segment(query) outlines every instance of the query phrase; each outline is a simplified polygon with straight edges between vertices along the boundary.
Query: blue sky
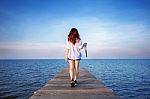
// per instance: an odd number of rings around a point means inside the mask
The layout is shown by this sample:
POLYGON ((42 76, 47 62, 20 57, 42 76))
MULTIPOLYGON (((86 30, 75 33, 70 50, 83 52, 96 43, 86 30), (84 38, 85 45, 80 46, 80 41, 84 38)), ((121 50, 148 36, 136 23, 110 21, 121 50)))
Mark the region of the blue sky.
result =
MULTIPOLYGON (((88 50, 89 58, 150 58, 150 18, 150 0, 0 0, 0 59, 17 58, 64 58, 65 54, 65 47, 68 33, 72 27, 76 27, 78 29, 83 42, 88 42, 88 50)), ((83 55, 83 58, 85 58, 84 51, 82 51, 83 55)))

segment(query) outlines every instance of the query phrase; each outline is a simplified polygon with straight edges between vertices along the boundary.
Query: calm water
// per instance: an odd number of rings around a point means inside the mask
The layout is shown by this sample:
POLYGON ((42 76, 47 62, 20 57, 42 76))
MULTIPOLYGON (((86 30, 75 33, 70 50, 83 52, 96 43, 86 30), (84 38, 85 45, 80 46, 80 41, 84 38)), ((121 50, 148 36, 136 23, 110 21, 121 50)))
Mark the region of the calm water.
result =
MULTIPOLYGON (((123 99, 150 99, 150 60, 81 60, 81 66, 82 68, 86 68, 94 75, 99 79, 102 80, 105 85, 111 88, 123 99)), ((63 68, 68 66, 68 64, 63 60, 0 60, 0 98, 9 99, 28 99, 33 93, 33 92, 41 87, 50 79, 52 79, 55 74, 63 68)))

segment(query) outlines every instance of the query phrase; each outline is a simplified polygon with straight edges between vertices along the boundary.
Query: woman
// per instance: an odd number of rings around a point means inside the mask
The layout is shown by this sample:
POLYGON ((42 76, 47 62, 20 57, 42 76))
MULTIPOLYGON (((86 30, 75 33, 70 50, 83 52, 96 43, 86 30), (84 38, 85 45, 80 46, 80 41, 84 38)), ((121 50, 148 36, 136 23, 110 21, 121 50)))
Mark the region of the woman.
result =
POLYGON ((71 83, 71 87, 75 87, 77 85, 77 81, 79 72, 79 62, 81 59, 81 54, 80 50, 82 47, 82 42, 80 38, 80 36, 77 29, 76 28, 72 28, 70 31, 69 36, 68 34, 68 39, 66 49, 66 58, 65 56, 66 61, 70 61, 69 62, 70 67, 69 65, 69 71, 71 83))

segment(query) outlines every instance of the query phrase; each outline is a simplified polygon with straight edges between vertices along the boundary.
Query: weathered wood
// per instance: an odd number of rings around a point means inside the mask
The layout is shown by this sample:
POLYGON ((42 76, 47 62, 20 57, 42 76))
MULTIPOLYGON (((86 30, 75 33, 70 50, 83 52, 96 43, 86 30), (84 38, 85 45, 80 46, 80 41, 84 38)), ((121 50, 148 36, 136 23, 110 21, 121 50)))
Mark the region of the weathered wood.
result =
POLYGON ((69 69, 65 68, 59 73, 43 87, 35 92, 34 93, 30 98, 31 99, 118 99, 119 97, 114 93, 112 89, 107 88, 102 82, 98 80, 90 73, 85 69, 80 69, 78 82, 78 86, 74 88, 71 88, 70 86, 70 82, 68 70, 69 69))

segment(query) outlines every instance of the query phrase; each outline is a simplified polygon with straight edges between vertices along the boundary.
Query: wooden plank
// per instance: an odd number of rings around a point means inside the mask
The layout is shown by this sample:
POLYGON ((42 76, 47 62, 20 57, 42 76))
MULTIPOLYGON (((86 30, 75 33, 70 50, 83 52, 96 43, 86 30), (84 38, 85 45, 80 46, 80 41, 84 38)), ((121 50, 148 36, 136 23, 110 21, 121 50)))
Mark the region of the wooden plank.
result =
POLYGON ((85 69, 80 69, 78 82, 78 86, 74 88, 71 88, 70 86, 70 82, 68 70, 67 68, 66 68, 62 70, 62 71, 55 75, 55 77, 51 80, 47 82, 47 84, 40 89, 35 92, 34 93, 29 99, 119 99, 119 97, 114 93, 112 89, 108 88, 100 81, 95 78, 90 72, 85 69))

